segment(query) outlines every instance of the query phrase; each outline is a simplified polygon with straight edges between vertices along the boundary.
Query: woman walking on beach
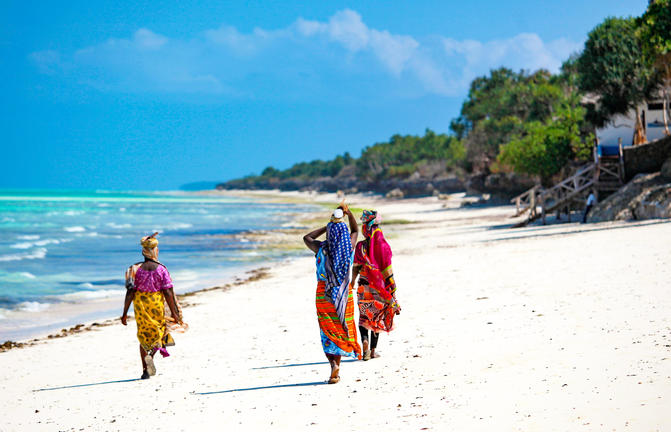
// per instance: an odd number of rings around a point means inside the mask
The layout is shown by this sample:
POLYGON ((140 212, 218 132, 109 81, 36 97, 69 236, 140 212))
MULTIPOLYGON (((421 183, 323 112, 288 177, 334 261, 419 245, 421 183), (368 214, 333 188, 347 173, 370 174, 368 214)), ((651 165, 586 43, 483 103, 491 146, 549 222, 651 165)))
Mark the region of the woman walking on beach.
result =
POLYGON ((341 356, 361 358, 354 321, 354 304, 349 280, 353 251, 352 245, 357 243, 358 226, 354 217, 344 203, 333 212, 331 220, 326 226, 313 231, 303 237, 306 246, 316 254, 317 277, 316 306, 322 345, 323 349, 331 367, 331 373, 328 383, 334 384, 340 381, 339 371, 341 356), (326 232, 326 241, 320 241, 316 239, 326 232), (348 218, 349 228, 343 219, 346 214, 348 218))
POLYGON ((359 327, 364 351, 363 360, 380 357, 375 351, 377 346, 379 333, 383 331, 388 332, 394 329, 393 322, 394 316, 400 313, 400 308, 395 297, 396 287, 391 264, 392 252, 379 226, 380 218, 375 210, 364 210, 362 217, 362 230, 365 238, 356 245, 352 275, 353 285, 359 275, 359 285, 357 291, 357 296, 360 314, 359 319, 359 327))
POLYGON ((143 370, 141 379, 147 379, 156 373, 153 357, 156 352, 160 352, 164 358, 170 355, 164 347, 175 344, 168 332, 168 325, 178 331, 186 327, 182 321, 181 314, 173 290, 173 286, 170 275, 166 267, 158 261, 158 241, 155 237, 158 233, 141 238, 142 252, 145 261, 132 265, 126 272, 126 286, 127 290, 121 322, 127 326, 127 311, 133 301, 135 318, 137 325, 137 337, 140 343, 140 354, 143 370), (169 306, 171 319, 166 324, 164 302, 169 306))

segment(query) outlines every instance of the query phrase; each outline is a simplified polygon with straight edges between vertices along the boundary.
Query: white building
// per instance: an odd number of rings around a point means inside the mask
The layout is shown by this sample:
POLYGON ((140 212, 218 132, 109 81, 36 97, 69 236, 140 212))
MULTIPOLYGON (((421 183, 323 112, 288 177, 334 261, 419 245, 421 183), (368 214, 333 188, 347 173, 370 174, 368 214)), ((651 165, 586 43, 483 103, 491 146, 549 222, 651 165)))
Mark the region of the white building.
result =
MULTIPOLYGON (((632 146, 634 141, 634 131, 636 120, 636 115, 635 110, 631 110, 627 115, 618 115, 609 121, 606 126, 596 131, 596 136, 598 141, 600 154, 605 155, 616 154, 619 140, 621 139, 623 147, 632 146)), ((658 100, 650 101, 640 106, 639 110, 646 137, 648 142, 656 140, 664 137, 663 100, 658 100)), ((671 129, 671 118, 668 117, 668 109, 667 111, 667 118, 671 129)))

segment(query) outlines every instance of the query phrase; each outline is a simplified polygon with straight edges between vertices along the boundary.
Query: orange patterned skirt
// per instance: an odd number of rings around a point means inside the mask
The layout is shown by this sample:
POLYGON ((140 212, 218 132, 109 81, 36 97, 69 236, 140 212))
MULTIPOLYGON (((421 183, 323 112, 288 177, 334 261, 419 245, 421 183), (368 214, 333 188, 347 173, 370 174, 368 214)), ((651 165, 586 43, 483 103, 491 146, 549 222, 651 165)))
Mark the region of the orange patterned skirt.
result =
POLYGON ((351 283, 350 283, 345 315, 345 327, 341 322, 338 316, 335 306, 325 296, 325 281, 318 281, 316 293, 316 307, 322 344, 325 353, 328 354, 361 358, 361 350, 357 340, 357 333, 354 318, 354 303, 351 283))

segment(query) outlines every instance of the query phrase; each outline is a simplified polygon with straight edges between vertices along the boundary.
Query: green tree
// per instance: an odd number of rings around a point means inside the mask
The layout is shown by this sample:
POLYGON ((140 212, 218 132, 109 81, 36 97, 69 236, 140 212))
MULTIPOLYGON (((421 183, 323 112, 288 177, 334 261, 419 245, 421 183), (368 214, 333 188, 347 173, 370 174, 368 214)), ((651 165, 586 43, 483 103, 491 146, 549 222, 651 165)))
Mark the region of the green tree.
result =
POLYGON ((518 73, 506 68, 491 70, 490 75, 476 78, 471 84, 467 98, 462 106, 460 117, 452 122, 450 126, 457 138, 463 138, 463 143, 466 150, 466 158, 475 171, 488 172, 490 166, 497 158, 500 146, 506 143, 513 137, 523 133, 525 123, 531 121, 543 121, 552 115, 556 101, 561 98, 562 92, 555 77, 544 69, 531 73, 522 71, 518 73))
POLYGON ((423 164, 430 162, 441 161, 445 163, 446 169, 451 170, 462 165, 464 154, 462 143, 456 137, 443 134, 437 134, 430 129, 426 129, 424 136, 405 135, 407 136, 393 135, 388 142, 374 144, 363 149, 361 157, 356 161, 358 176, 369 179, 380 179, 394 177, 404 177, 413 173, 423 164))
POLYGON ((669 94, 669 90, 671 87, 671 0, 657 0, 650 3, 648 8, 639 21, 641 32, 641 38, 645 54, 654 61, 654 67, 660 75, 663 81, 663 113, 665 132, 668 136, 670 134, 668 126, 669 94))
POLYGON ((554 117, 544 122, 536 121, 525 123, 524 128, 524 133, 515 137, 502 147, 501 152, 498 157, 498 161, 512 168, 517 172, 540 176, 542 185, 550 185, 552 177, 558 173, 570 161, 576 159, 589 159, 591 152, 591 140, 582 138, 581 125, 585 120, 585 109, 565 103, 557 112, 554 117))
POLYGON ((642 54, 642 44, 637 31, 636 18, 617 18, 611 17, 606 19, 589 33, 583 52, 577 60, 576 65, 579 76, 579 86, 582 92, 595 94, 599 100, 588 107, 590 120, 594 125, 601 126, 616 114, 625 114, 633 109, 637 113, 636 136, 642 136, 642 127, 638 113, 640 104, 650 97, 657 85, 657 81, 649 60, 642 54))
POLYGON ((275 177, 279 175, 280 171, 271 166, 269 166, 262 171, 261 176, 266 177, 275 177))

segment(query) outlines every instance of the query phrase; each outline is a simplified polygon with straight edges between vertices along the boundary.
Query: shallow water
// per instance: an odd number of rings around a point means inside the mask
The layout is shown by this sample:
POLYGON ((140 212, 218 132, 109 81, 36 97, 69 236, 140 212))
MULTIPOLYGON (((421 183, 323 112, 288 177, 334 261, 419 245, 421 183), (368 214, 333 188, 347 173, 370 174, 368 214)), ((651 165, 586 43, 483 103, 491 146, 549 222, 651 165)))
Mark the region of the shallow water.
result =
MULTIPOLYGON (((142 260, 139 243, 141 236, 160 231, 160 259, 170 270, 178 293, 207 287, 214 281, 222 281, 243 270, 267 261, 285 257, 290 253, 282 250, 259 253, 255 244, 232 235, 249 230, 276 229, 289 221, 287 213, 313 210, 312 206, 289 204, 271 204, 244 198, 204 196, 192 193, 33 191, 6 191, 0 191, 0 341, 19 333, 29 335, 29 328, 43 328, 56 320, 47 310, 69 310, 58 306, 65 304, 93 302, 101 299, 124 297, 123 273, 129 265, 142 260)), ((59 317, 58 323, 66 323, 68 317, 59 317)))

